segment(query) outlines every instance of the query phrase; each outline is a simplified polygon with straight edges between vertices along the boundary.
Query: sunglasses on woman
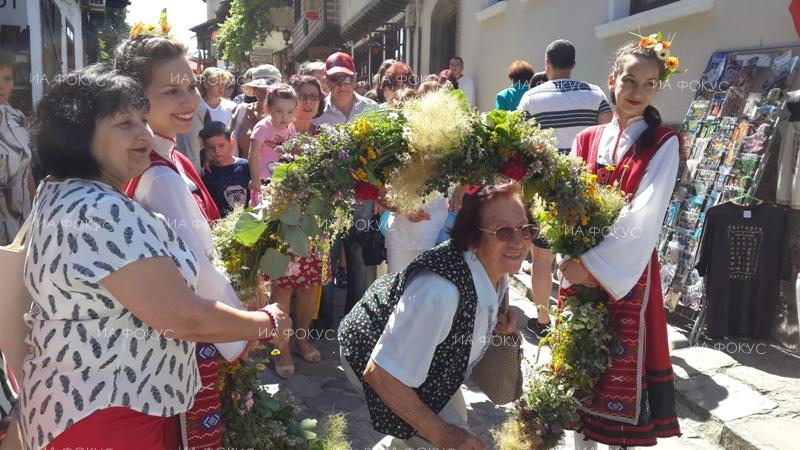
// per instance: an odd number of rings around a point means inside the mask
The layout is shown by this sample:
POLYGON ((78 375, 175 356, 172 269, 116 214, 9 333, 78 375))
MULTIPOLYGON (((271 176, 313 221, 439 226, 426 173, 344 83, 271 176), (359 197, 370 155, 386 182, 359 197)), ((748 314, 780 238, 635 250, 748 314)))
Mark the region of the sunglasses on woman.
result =
POLYGON ((297 96, 299 102, 304 102, 306 101, 313 102, 321 100, 321 96, 317 94, 311 94, 307 95, 299 94, 297 96))
POLYGON ((493 234, 498 241, 505 242, 511 241, 518 232, 523 241, 530 241, 536 236, 538 229, 536 225, 531 224, 527 224, 517 228, 506 226, 499 227, 494 230, 479 228, 482 231, 493 234))

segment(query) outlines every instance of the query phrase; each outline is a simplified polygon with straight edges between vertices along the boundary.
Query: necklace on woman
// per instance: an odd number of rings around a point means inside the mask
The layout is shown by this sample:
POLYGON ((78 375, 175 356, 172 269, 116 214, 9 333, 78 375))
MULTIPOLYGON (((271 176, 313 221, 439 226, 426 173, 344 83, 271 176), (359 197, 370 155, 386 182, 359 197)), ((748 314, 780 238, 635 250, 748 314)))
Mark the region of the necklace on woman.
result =
POLYGON ((111 187, 113 190, 120 194, 124 195, 121 189, 106 176, 101 174, 96 180, 111 187))

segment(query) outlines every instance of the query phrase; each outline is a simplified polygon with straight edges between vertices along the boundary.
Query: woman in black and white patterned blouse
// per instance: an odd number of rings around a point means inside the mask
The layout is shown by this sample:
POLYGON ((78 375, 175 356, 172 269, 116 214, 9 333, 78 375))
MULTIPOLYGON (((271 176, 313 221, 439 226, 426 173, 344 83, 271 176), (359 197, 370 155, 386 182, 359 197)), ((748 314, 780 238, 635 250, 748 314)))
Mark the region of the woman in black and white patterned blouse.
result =
POLYGON ((275 306, 252 312, 240 311, 212 299, 202 299, 193 294, 198 282, 196 258, 161 215, 154 214, 119 191, 123 184, 147 168, 154 135, 147 124, 148 99, 142 86, 99 65, 71 73, 51 86, 37 107, 34 119, 33 136, 50 177, 38 188, 24 277, 34 301, 29 319, 31 351, 24 362, 22 382, 21 426, 25 442, 31 449, 52 448, 176 449, 178 445, 177 415, 190 408, 199 385, 193 341, 224 342, 262 338, 274 333, 285 340, 284 328, 290 321, 275 306))

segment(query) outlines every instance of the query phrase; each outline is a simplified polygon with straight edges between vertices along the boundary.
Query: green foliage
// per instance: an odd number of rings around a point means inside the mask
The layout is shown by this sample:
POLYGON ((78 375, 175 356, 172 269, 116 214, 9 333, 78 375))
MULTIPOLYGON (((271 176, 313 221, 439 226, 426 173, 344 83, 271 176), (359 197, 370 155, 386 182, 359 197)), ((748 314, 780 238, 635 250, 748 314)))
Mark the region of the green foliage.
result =
POLYGON ((604 371, 611 365, 612 359, 610 349, 615 338, 611 331, 612 326, 605 304, 608 295, 602 289, 592 288, 576 285, 573 295, 563 298, 564 306, 561 311, 553 310, 556 325, 548 337, 540 341, 540 347, 549 343, 552 349, 552 358, 549 365, 536 367, 533 377, 528 382, 525 393, 516 406, 514 416, 500 429, 495 431, 501 450, 538 450, 555 448, 562 442, 565 428, 574 424, 579 420, 578 409, 582 403, 590 403, 595 384, 604 371))
POLYGON ((270 8, 283 6, 285 2, 278 0, 232 0, 229 15, 219 30, 216 40, 218 51, 224 61, 237 63, 242 62, 243 57, 257 45, 264 41, 275 27, 269 20, 268 13, 270 8))
POLYGON ((350 444, 346 439, 347 421, 343 413, 336 413, 330 415, 321 426, 318 438, 309 444, 309 450, 350 450, 350 444))
POLYGON ((130 28, 126 22, 127 12, 127 8, 108 8, 106 13, 104 26, 97 30, 98 49, 97 62, 110 62, 113 58, 115 49, 119 36, 127 34, 130 28))
POLYGON ((235 223, 235 237, 240 243, 246 246, 252 246, 257 242, 267 227, 267 224, 256 215, 250 212, 241 213, 240 219, 235 223))
POLYGON ((293 405, 293 400, 280 394, 272 395, 262 388, 259 380, 257 366, 249 362, 237 362, 232 364, 223 364, 221 372, 222 409, 225 428, 223 435, 223 443, 226 448, 250 448, 256 450, 284 450, 293 449, 316 450, 345 450, 349 448, 349 444, 345 439, 347 423, 343 414, 333 414, 324 421, 319 432, 317 420, 311 419, 300 419, 296 416, 300 410, 293 405))

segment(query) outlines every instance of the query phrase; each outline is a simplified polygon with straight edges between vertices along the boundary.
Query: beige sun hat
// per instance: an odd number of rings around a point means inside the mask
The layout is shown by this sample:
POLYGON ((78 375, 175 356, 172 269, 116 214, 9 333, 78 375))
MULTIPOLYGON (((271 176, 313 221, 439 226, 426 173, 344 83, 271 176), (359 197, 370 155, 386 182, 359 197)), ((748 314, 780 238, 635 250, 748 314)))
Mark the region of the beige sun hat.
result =
POLYGON ((268 64, 263 64, 253 69, 252 76, 252 80, 241 87, 245 95, 251 96, 255 95, 254 92, 255 89, 266 89, 282 81, 282 77, 281 73, 274 65, 268 64))

